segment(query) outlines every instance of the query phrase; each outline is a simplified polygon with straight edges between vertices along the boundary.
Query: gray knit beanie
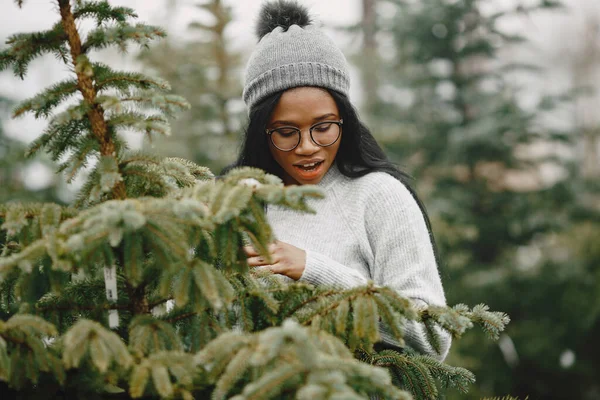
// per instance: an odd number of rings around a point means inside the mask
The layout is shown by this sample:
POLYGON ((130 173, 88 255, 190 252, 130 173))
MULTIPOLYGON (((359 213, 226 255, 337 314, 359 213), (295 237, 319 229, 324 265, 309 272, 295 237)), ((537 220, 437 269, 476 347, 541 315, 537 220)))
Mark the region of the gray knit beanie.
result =
POLYGON ((332 89, 348 96, 350 83, 348 64, 341 50, 312 22, 307 9, 294 1, 280 0, 264 4, 261 10, 256 30, 259 41, 251 56, 246 68, 243 98, 249 111, 263 99, 279 91, 301 86, 312 86, 332 89))

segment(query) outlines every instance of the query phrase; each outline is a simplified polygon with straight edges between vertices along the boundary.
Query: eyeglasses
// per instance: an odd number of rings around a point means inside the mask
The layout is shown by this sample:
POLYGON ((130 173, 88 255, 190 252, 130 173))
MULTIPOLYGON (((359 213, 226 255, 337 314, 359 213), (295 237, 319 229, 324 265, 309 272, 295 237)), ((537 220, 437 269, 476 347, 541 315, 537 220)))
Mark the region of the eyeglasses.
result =
MULTIPOLYGON (((319 146, 326 147, 333 145, 340 137, 342 131, 343 119, 337 121, 325 121, 314 124, 309 129, 310 136, 313 142, 319 146)), ((282 151, 292 151, 301 143, 301 131, 298 127, 285 126, 266 130, 267 135, 269 135, 271 142, 276 148, 282 151)))

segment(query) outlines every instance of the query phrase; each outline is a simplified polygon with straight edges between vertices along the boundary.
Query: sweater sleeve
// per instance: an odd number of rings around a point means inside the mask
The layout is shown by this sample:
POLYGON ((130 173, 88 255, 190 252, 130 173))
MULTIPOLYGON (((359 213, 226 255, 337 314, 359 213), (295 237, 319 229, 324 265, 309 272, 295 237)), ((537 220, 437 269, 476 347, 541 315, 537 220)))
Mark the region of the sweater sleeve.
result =
POLYGON ((357 271, 342 264, 320 253, 310 250, 306 250, 306 262, 305 269, 300 280, 316 285, 324 285, 336 287, 344 289, 357 286, 366 285, 368 281, 364 276, 357 271))
MULTIPOLYGON (((370 267, 372 279, 377 285, 386 286, 394 289, 402 296, 411 299, 416 306, 425 307, 430 304, 444 306, 446 302, 433 250, 431 239, 422 213, 418 205, 406 187, 393 177, 386 175, 384 181, 375 185, 366 203, 364 222, 370 248, 373 254, 373 261, 370 267)), ((366 284, 368 279, 355 270, 345 266, 327 256, 306 250, 306 266, 301 280, 317 285, 328 285, 346 288, 366 284)), ((450 334, 436 326, 440 341, 440 353, 436 352, 428 341, 424 324, 408 320, 404 330, 406 343, 414 349, 442 360, 447 356, 451 342, 450 334)), ((381 334, 384 342, 394 345, 400 345, 389 332, 382 330, 381 334)))

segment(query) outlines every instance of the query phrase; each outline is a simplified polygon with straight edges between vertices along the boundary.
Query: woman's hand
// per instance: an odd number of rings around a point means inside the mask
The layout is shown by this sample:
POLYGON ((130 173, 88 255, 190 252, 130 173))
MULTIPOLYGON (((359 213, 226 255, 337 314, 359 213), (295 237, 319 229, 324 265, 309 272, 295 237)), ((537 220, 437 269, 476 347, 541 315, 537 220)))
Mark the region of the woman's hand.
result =
POLYGON ((278 274, 285 275, 292 279, 297 280, 301 277, 304 271, 306 263, 306 254, 305 250, 296 247, 288 243, 276 240, 273 244, 269 244, 268 248, 271 258, 272 264, 268 264, 266 259, 260 255, 252 246, 245 246, 244 250, 248 257, 247 261, 250 267, 255 267, 264 266, 272 272, 278 274))

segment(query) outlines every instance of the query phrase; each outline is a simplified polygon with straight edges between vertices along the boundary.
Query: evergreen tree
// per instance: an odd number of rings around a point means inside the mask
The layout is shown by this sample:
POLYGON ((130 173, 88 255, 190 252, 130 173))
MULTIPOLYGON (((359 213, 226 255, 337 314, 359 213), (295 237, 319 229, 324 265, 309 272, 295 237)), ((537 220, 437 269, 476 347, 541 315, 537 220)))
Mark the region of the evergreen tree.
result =
POLYGON ((526 109, 519 103, 520 89, 511 84, 512 73, 536 73, 536 67, 522 63, 500 64, 499 50, 525 42, 523 36, 504 33, 500 27, 504 18, 559 7, 558 2, 545 0, 527 7, 506 10, 501 2, 496 3, 498 12, 482 11, 483 2, 479 0, 424 0, 419 2, 381 1, 378 24, 381 46, 379 101, 371 110, 369 117, 375 123, 387 150, 398 162, 407 163, 425 197, 443 260, 442 273, 450 302, 481 300, 507 311, 515 320, 498 347, 471 336, 456 345, 450 359, 474 369, 478 377, 478 390, 472 392, 469 398, 502 393, 539 398, 584 398, 594 392, 599 349, 590 338, 599 331, 600 315, 597 306, 588 306, 598 289, 598 273, 599 257, 594 245, 600 228, 597 209, 585 203, 589 189, 580 178, 577 165, 548 151, 534 157, 531 150, 566 149, 572 151, 576 133, 549 128, 546 117, 571 96, 542 96, 537 106, 526 109), (573 351, 580 359, 576 367, 566 371, 558 360, 573 351), (562 174, 549 179, 542 174, 542 167, 553 165, 562 174), (572 241, 576 232, 578 244, 572 241))
MULTIPOLYGON (((164 155, 177 155, 207 166, 215 171, 219 171, 234 159, 239 146, 241 121, 245 117, 241 101, 242 88, 239 81, 235 76, 241 76, 241 55, 231 49, 231 45, 226 35, 232 20, 232 10, 220 0, 212 0, 197 3, 196 8, 209 23, 205 23, 198 20, 191 23, 189 29, 189 36, 197 36, 196 40, 177 41, 167 39, 155 48, 142 52, 140 58, 144 65, 172 83, 174 91, 189 99, 191 110, 185 113, 172 123, 173 130, 177 133, 176 138, 159 138, 152 144, 164 155)), ((171 1, 167 6, 169 13, 174 14, 181 5, 171 1)))
POLYGON ((55 182, 49 182, 44 188, 37 190, 30 190, 27 185, 24 173, 26 169, 36 163, 50 168, 49 163, 39 157, 32 159, 26 159, 25 154, 26 146, 22 143, 8 136, 4 130, 3 122, 7 119, 12 102, 5 98, 0 97, 0 188, 0 202, 3 203, 9 201, 49 201, 60 202, 57 193, 58 188, 55 182))
POLYGON ((270 274, 249 271, 242 245, 250 242, 265 258, 272 234, 264 215, 264 205, 273 204, 310 213, 305 199, 321 196, 313 186, 284 186, 279 178, 254 169, 236 169, 216 181, 208 169, 179 158, 164 158, 130 150, 118 133, 131 128, 151 137, 169 133, 167 117, 189 105, 180 97, 170 94, 168 83, 138 73, 120 72, 91 59, 93 50, 115 45, 125 50, 130 42, 144 45, 165 33, 159 28, 129 21, 137 17, 131 8, 111 6, 106 0, 88 1, 56 0, 61 19, 48 31, 13 35, 0 55, 0 69, 12 68, 15 74, 23 78, 32 59, 43 53, 52 53, 73 70, 75 76, 48 88, 15 108, 15 116, 26 112, 51 120, 45 132, 29 147, 32 154, 44 149, 54 157, 68 158, 58 167, 72 179, 86 164, 93 168, 74 205, 66 207, 45 203, 0 205, 0 223, 7 240, 0 257, 0 379, 9 389, 32 398, 154 398, 315 399, 403 398, 436 399, 440 387, 454 386, 465 392, 474 379, 471 372, 410 351, 377 350, 380 320, 401 342, 403 321, 416 320, 425 324, 433 346, 437 346, 436 324, 457 338, 476 323, 494 339, 509 320, 504 313, 490 312, 486 305, 417 308, 391 289, 372 285, 343 290, 297 283, 286 285, 270 274), (95 20, 96 27, 85 34, 77 28, 85 18, 95 20), (72 104, 61 113, 55 110, 67 100, 72 104))

